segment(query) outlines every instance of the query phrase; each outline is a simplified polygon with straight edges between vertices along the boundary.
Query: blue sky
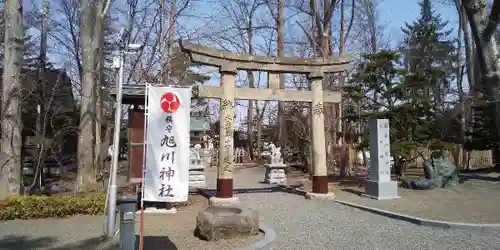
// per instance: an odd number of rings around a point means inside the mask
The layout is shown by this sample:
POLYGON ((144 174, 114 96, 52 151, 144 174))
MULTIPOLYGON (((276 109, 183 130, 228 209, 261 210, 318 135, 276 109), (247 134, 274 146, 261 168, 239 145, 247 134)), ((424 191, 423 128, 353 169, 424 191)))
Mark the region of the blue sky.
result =
MULTIPOLYGON (((419 15, 420 9, 418 5, 419 0, 379 0, 381 3, 378 8, 380 21, 388 26, 385 30, 386 37, 390 37, 393 45, 398 43, 402 38, 401 26, 403 26, 405 22, 410 22, 417 19, 419 15)), ((446 6, 437 2, 451 1, 449 0, 431 0, 438 13, 441 14, 443 19, 450 21, 450 28, 455 28, 457 20, 454 6, 446 6)), ((206 14, 216 10, 209 10, 201 8, 195 8, 194 12, 199 15, 206 14)), ((199 26, 201 20, 190 20, 194 26, 199 26)), ((55 56, 55 58, 50 58, 57 63, 62 59, 52 54, 51 57, 55 56)), ((32 1, 28 0, 23 0, 27 3, 28 7, 31 7, 32 1)), ((115 1, 115 7, 121 3, 115 1)), ((206 5, 211 5, 209 0, 206 5)), ((451 34, 455 36, 455 32, 451 34)))
MULTIPOLYGON (((419 18, 420 12, 419 0, 383 0, 379 6, 379 21, 387 26, 385 30, 386 36, 391 38, 391 45, 395 45, 402 40, 403 36, 401 28, 406 22, 411 23, 419 18)), ((456 37, 457 20, 457 16, 455 8, 453 5, 445 5, 438 2, 446 2, 448 0, 433 0, 432 3, 437 13, 440 14, 442 19, 449 22, 448 28, 454 29, 455 32, 452 32, 451 36, 456 37)), ((237 110, 237 127, 242 126, 242 122, 246 115, 246 107, 239 106, 237 110)), ((212 79, 214 85, 218 85, 219 79, 212 79)), ((247 105, 247 101, 239 101, 240 105, 247 105)))
MULTIPOLYGON (((420 7, 418 4, 419 0, 383 0, 379 8, 381 22, 385 23, 389 26, 386 31, 391 33, 391 37, 398 41, 402 39, 401 28, 405 22, 411 22, 419 17, 420 13, 420 7)), ((438 4, 443 1, 435 0, 430 2, 432 2, 436 10, 444 20, 449 20, 450 29, 457 27, 457 17, 455 7, 451 5, 438 4)))

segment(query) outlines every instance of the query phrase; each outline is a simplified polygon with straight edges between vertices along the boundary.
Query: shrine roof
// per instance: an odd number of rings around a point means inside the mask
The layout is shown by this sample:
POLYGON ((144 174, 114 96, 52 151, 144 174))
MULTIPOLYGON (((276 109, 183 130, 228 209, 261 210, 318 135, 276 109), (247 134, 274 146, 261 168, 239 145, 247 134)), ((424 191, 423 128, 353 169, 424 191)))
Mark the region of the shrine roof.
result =
MULTIPOLYGON (((146 87, 145 85, 133 84, 125 84, 122 91, 123 95, 122 103, 127 105, 128 104, 141 104, 141 105, 145 103, 145 95, 146 87)), ((114 86, 110 88, 110 94, 113 99, 114 97, 115 99, 117 90, 115 86, 114 86)))

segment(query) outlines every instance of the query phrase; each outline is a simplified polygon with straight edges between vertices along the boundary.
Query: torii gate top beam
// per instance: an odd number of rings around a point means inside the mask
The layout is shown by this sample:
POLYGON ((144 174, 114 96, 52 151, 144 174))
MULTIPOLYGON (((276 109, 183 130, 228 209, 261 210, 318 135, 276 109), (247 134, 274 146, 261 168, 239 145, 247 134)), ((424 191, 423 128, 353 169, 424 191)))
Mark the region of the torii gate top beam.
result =
POLYGON ((256 56, 218 50, 181 40, 179 43, 181 50, 189 55, 192 62, 211 66, 220 67, 228 63, 233 63, 237 69, 257 71, 264 71, 280 73, 322 73, 341 72, 346 70, 350 62, 354 59, 349 56, 345 56, 326 58, 314 58, 304 59, 285 57, 274 57, 256 56))

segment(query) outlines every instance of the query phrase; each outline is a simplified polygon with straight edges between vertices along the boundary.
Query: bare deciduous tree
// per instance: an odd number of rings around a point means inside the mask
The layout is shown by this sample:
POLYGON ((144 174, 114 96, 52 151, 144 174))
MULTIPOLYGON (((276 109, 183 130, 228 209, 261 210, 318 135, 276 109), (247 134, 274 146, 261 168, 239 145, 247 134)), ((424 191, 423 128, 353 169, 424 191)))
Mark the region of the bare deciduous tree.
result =
MULTIPOLYGON (((275 22, 275 27, 277 39, 277 45, 276 43, 278 57, 285 57, 285 30, 284 32, 285 24, 285 18, 284 14, 285 8, 283 0, 276 0, 275 3, 276 7, 273 7, 271 1, 267 1, 268 3, 268 7, 275 22)), ((282 150, 286 150, 286 127, 285 106, 285 102, 279 102, 278 107, 278 136, 279 144, 282 150)), ((285 89, 285 78, 284 74, 280 74, 279 79, 279 84, 280 88, 285 89)), ((285 156, 285 151, 281 153, 285 156)))
POLYGON ((21 78, 22 62, 22 57, 24 41, 22 4, 21 0, 7 0, 4 4, 5 17, 4 58, 4 69, 2 83, 2 90, 1 143, 1 150, 2 154, 0 158, 1 176, 0 199, 4 199, 9 195, 16 195, 20 194, 21 180, 21 172, 22 160, 21 156, 22 144, 22 124, 20 104, 21 100, 22 76, 21 78))
POLYGON ((380 23, 379 16, 379 6, 383 0, 356 0, 356 14, 355 31, 357 35, 356 43, 360 43, 358 48, 359 52, 374 53, 378 51, 379 49, 388 47, 388 39, 384 39, 385 24, 380 23))
POLYGON ((486 96, 489 102, 494 115, 496 131, 497 141, 500 136, 500 52, 498 46, 498 41, 494 35, 500 21, 500 0, 494 0, 488 16, 486 0, 460 0, 465 11, 471 30, 472 36, 475 46, 475 60, 480 72, 480 79, 485 88, 486 96))
POLYGON ((100 45, 102 44, 103 28, 103 23, 109 4, 109 0, 83 0, 81 3, 80 42, 83 58, 82 87, 80 111, 78 150, 78 165, 77 186, 76 191, 84 191, 93 186, 96 181, 96 173, 94 167, 94 146, 95 130, 94 132, 96 115, 95 111, 96 105, 96 92, 99 87, 97 80, 103 68, 99 68, 101 54, 100 45))

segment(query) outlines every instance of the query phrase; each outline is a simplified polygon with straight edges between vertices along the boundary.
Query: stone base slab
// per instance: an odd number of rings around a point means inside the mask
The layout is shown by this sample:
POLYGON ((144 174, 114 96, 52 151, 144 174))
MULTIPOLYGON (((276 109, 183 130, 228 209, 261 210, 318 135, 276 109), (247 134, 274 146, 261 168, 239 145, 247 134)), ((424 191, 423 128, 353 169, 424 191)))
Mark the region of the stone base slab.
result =
POLYGON ((282 163, 267 163, 263 165, 265 166, 263 167, 274 169, 281 169, 288 168, 289 166, 289 165, 282 163))
POLYGON ((288 185, 287 184, 287 179, 285 178, 269 178, 264 181, 264 183, 269 184, 288 185))
MULTIPOLYGON (((172 214, 176 214, 177 210, 175 207, 173 207, 169 209, 163 208, 159 208, 161 209, 154 207, 149 207, 144 209, 144 214, 149 215, 161 215, 172 214)), ((136 214, 140 214, 141 212, 142 211, 137 211, 136 214)))
POLYGON ((206 182, 204 181, 189 181, 189 188, 202 188, 206 187, 206 182))
POLYGON ((237 206, 239 203, 239 199, 238 197, 222 198, 216 197, 213 197, 209 198, 209 205, 212 206, 237 206))
POLYGON ((277 163, 273 164, 264 164, 265 170, 266 168, 264 179, 264 183, 271 184, 280 184, 285 185, 287 184, 287 180, 286 173, 285 169, 289 167, 287 164, 280 163, 277 163))
POLYGON ((398 194, 398 186, 397 182, 393 181, 379 182, 378 181, 366 180, 365 183, 365 192, 362 196, 368 197, 373 199, 382 200, 397 199, 401 197, 398 194))
POLYGON ((311 200, 333 200, 335 199, 335 195, 333 192, 325 193, 315 193, 309 192, 305 194, 305 198, 311 200))
POLYGON ((205 168, 205 166, 190 166, 189 169, 189 171, 194 171, 203 172, 205 168))

